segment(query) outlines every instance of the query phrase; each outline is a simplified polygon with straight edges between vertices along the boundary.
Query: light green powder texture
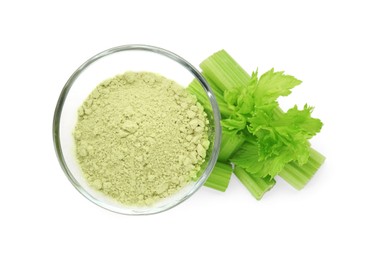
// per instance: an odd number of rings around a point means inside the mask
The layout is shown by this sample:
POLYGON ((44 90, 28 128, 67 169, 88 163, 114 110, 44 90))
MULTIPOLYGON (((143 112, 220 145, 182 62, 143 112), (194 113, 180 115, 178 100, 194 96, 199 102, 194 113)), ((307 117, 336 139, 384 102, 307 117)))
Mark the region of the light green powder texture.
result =
POLYGON ((142 206, 152 204, 175 193, 196 177, 206 157, 206 152, 210 144, 208 140, 208 120, 202 106, 197 102, 196 98, 175 82, 155 73, 143 72, 127 72, 103 82, 90 94, 78 111, 78 120, 74 133, 77 158, 85 178, 91 187, 123 204, 142 206))

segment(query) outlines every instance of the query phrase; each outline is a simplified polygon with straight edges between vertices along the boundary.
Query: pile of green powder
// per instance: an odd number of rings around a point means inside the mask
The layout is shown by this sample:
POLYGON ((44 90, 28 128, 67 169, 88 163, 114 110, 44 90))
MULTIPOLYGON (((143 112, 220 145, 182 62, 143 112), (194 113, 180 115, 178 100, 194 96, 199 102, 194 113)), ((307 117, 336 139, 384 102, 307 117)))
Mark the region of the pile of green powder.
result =
POLYGON ((74 133, 77 159, 85 178, 90 186, 107 196, 127 205, 150 205, 178 191, 196 177, 206 156, 206 152, 210 144, 208 140, 208 120, 202 106, 197 102, 196 98, 176 83, 160 75, 147 72, 127 72, 100 83, 84 102, 78 112, 78 120, 74 133))

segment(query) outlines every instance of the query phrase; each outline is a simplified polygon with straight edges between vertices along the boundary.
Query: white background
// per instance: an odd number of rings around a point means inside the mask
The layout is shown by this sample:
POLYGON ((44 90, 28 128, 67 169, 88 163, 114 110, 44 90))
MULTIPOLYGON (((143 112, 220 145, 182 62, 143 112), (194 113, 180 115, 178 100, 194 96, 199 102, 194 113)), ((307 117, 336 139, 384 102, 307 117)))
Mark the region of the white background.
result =
POLYGON ((1 77, 0 108, 0 183, 0 259, 224 259, 384 259, 384 199, 383 140, 384 130, 382 121, 384 76, 383 8, 379 1, 130 1, 36 1, 1 1, 0 6, 0 73, 1 77), (59 166, 53 147, 51 129, 54 108, 62 87, 73 71, 88 58, 107 48, 128 43, 141 43, 159 46, 175 52, 196 66, 213 52, 225 48, 249 73, 258 67, 262 73, 273 66, 304 81, 290 97, 282 101, 283 106, 310 104, 316 107, 314 116, 321 118, 325 124, 322 133, 313 139, 313 146, 327 156, 326 163, 304 190, 298 192, 279 179, 275 188, 260 201, 255 201, 234 176, 226 193, 203 188, 186 202, 167 212, 147 217, 134 217, 115 214, 98 207, 86 200, 72 187, 59 166))

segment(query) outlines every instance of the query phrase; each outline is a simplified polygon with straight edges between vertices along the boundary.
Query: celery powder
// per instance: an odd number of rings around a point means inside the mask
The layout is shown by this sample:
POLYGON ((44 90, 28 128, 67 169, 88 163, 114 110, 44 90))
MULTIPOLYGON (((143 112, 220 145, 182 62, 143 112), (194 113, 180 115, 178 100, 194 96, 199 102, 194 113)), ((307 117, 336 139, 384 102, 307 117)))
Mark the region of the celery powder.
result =
POLYGON ((201 165, 205 160, 207 150, 210 144, 208 140, 208 119, 201 105, 197 102, 196 98, 176 83, 160 75, 147 72, 127 72, 103 82, 90 94, 78 111, 78 120, 74 133, 77 159, 85 178, 91 187, 116 200, 121 203, 129 205, 149 205, 176 192, 197 176, 201 165))

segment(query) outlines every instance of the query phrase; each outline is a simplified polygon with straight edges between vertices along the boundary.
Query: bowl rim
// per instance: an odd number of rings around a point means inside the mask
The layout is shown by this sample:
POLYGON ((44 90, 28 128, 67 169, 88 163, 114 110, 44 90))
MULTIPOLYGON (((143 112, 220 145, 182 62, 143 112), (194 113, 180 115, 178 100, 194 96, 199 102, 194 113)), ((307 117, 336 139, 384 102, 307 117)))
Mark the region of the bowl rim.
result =
POLYGON ((91 202, 107 210, 124 215, 150 215, 160 213, 171 209, 180 204, 189 198, 198 190, 202 187, 212 171, 217 161, 220 148, 221 138, 220 111, 216 100, 212 90, 207 82, 200 72, 191 64, 183 58, 172 52, 162 48, 150 45, 140 44, 128 44, 107 49, 93 56, 87 60, 79 67, 72 74, 65 84, 59 96, 54 113, 52 130, 54 146, 57 158, 63 171, 76 190, 91 202), (194 185, 192 189, 185 194, 182 198, 169 203, 157 210, 145 212, 136 212, 132 210, 130 212, 126 212, 109 204, 96 199, 87 191, 81 185, 72 174, 65 160, 61 145, 60 132, 60 121, 63 108, 66 98, 72 86, 81 73, 88 68, 91 64, 104 57, 123 51, 140 51, 156 53, 175 61, 189 71, 199 82, 205 91, 211 104, 214 124, 215 134, 213 147, 211 157, 203 173, 194 185))

